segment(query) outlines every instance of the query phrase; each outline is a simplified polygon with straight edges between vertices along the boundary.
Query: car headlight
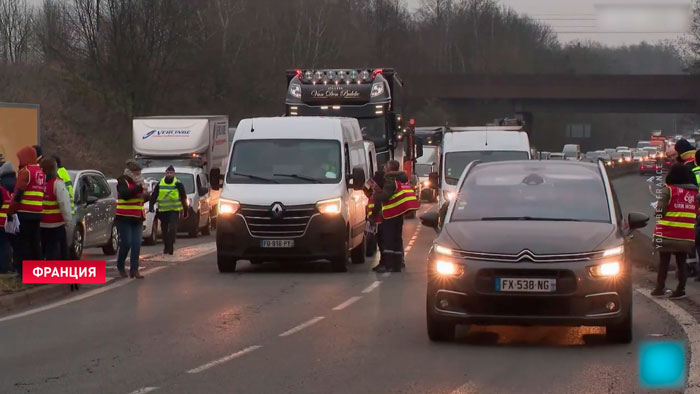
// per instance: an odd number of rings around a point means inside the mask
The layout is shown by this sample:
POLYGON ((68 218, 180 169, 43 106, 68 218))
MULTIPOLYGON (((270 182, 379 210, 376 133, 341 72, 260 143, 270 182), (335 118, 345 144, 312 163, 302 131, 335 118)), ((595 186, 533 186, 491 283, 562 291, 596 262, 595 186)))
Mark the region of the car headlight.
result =
POLYGON ((301 98, 302 94, 302 92, 301 85, 297 84, 291 84, 289 90, 290 95, 291 95, 296 98, 301 98))
POLYGON ((454 276, 452 277, 463 275, 464 269, 462 265, 447 261, 443 260, 437 260, 435 268, 437 273, 442 276, 454 276))
POLYGON ((616 256, 620 255, 624 253, 624 245, 623 247, 622 245, 617 247, 605 250, 603 253, 603 257, 607 257, 616 256))
POLYGON ((341 211, 342 202, 340 198, 335 198, 333 199, 325 200, 317 202, 317 208, 321 214, 326 214, 332 215, 339 214, 341 211))
POLYGON ((377 82, 372 85, 371 93, 371 97, 373 98, 378 96, 384 93, 384 86, 383 82, 377 82))
POLYGON ((430 181, 426 180, 427 181, 423 181, 423 186, 426 187, 430 187, 430 181))
POLYGON ((443 192, 443 194, 444 198, 448 201, 453 201, 456 197, 456 192, 454 191, 447 191, 447 190, 443 192))
POLYGON ((222 215, 231 215, 236 214, 240 207, 240 203, 237 201, 220 198, 219 202, 218 213, 222 215))
POLYGON ((606 277, 610 277, 618 275, 620 272, 620 262, 610 262, 609 263, 605 263, 593 266, 588 267, 589 272, 592 276, 597 278, 606 277))
POLYGON ((443 255, 452 256, 452 249, 445 247, 441 245, 435 244, 434 247, 434 251, 439 254, 443 255))

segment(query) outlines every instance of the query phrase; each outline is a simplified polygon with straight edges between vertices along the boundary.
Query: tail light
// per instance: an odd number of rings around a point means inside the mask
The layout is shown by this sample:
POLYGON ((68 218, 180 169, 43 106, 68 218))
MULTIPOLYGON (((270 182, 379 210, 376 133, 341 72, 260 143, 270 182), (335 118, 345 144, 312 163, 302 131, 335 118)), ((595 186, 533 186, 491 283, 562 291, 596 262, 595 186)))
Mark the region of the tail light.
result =
POLYGON ((640 169, 644 170, 642 169, 645 169, 645 167, 646 166, 642 165, 641 164, 640 169))

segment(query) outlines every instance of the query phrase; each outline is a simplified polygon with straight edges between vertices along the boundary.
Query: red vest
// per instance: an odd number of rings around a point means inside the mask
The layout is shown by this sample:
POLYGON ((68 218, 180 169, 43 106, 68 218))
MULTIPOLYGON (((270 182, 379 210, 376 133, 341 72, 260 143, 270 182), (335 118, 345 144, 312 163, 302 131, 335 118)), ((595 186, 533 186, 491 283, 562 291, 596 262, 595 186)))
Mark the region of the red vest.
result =
POLYGON ((410 211, 419 209, 420 205, 413 189, 407 184, 396 181, 396 190, 389 200, 383 203, 382 208, 382 214, 385 219, 391 219, 405 214, 410 211))
POLYGON ((9 205, 12 197, 10 193, 4 188, 0 185, 0 193, 2 196, 2 202, 0 206, 0 228, 4 226, 7 220, 7 213, 9 209, 9 205))
MULTIPOLYGON (((117 202, 116 216, 128 217, 145 218, 144 209, 144 201, 141 194, 136 197, 126 200, 119 198, 117 202)), ((127 187, 130 189, 136 185, 127 181, 127 187)))
POLYGON ((695 241, 695 233, 694 226, 696 222, 697 212, 696 196, 698 192, 694 190, 677 187, 672 185, 667 185, 671 193, 671 198, 666 212, 662 219, 658 219, 653 233, 655 237, 680 240, 695 241))
POLYGON ((35 164, 26 166, 25 168, 29 173, 29 183, 21 196, 21 197, 17 211, 20 212, 40 214, 42 213, 43 200, 45 185, 45 175, 38 165, 35 164))
POLYGON ((44 194, 43 207, 43 211, 41 219, 41 223, 50 224, 63 224, 64 222, 63 217, 60 211, 54 188, 56 182, 59 178, 53 178, 46 183, 46 189, 44 194))
POLYGON ((368 201, 367 210, 367 220, 371 220, 375 223, 381 223, 382 219, 381 215, 376 216, 372 217, 375 206, 373 196, 370 196, 368 201))

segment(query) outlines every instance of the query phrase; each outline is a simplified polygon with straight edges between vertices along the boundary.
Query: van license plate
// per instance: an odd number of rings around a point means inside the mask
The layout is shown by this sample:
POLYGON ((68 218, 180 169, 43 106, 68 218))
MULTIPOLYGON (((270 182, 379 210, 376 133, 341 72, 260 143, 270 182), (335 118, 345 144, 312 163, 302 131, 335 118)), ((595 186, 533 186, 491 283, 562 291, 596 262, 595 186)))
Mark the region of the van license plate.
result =
POLYGON ((260 245, 264 248, 290 248, 294 247, 294 240, 262 240, 260 245))
POLYGON ((495 285, 496 287, 496 291, 505 292, 520 292, 547 293, 556 292, 556 279, 526 278, 496 278, 495 285))

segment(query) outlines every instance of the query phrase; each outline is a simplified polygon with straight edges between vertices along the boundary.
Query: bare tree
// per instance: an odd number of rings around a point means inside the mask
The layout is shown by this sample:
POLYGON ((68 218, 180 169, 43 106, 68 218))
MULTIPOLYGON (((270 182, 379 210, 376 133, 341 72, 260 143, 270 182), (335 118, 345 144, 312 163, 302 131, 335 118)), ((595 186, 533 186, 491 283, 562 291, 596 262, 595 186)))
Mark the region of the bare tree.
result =
POLYGON ((4 63, 20 63, 26 60, 30 50, 31 38, 34 13, 33 7, 29 6, 26 0, 0 0, 0 57, 4 63))

